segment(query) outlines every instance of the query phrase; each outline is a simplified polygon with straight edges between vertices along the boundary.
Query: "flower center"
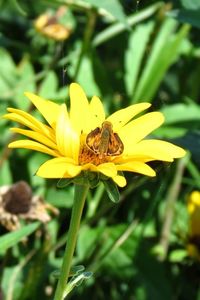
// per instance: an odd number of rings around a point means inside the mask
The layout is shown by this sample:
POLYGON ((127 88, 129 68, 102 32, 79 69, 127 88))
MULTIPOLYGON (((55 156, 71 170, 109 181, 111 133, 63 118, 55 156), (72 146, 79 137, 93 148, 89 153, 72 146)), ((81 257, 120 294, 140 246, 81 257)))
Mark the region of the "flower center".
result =
POLYGON ((106 156, 101 157, 99 154, 97 154, 90 149, 86 144, 85 144, 80 147, 79 158, 79 164, 82 165, 89 163, 91 163, 95 165, 100 165, 98 164, 104 163, 110 161, 110 157, 106 156))
POLYGON ((111 156, 115 156, 119 155, 123 153, 124 147, 122 142, 117 133, 114 133, 112 129, 112 125, 110 122, 106 121, 102 123, 102 128, 98 127, 90 132, 87 136, 82 135, 81 138, 81 144, 79 156, 79 163, 82 164, 88 163, 92 163, 96 165, 107 162, 111 160, 111 156))

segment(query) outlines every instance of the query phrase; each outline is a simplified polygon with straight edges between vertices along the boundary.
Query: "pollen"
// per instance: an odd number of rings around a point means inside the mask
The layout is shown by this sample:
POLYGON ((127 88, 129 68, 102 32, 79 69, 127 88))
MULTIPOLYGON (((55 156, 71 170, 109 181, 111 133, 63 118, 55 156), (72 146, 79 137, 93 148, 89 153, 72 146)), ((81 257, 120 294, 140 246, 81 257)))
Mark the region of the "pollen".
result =
POLYGON ((81 140, 81 142, 79 154, 79 164, 82 165, 89 163, 91 163, 97 166, 102 163, 109 162, 111 159, 111 157, 104 155, 103 156, 99 154, 96 153, 90 149, 87 145, 85 141, 85 136, 82 135, 81 140))
POLYGON ((97 166, 97 165, 110 161, 110 157, 106 156, 102 156, 93 152, 93 151, 89 149, 87 145, 86 144, 82 146, 79 153, 79 164, 82 165, 89 163, 91 163, 97 166))

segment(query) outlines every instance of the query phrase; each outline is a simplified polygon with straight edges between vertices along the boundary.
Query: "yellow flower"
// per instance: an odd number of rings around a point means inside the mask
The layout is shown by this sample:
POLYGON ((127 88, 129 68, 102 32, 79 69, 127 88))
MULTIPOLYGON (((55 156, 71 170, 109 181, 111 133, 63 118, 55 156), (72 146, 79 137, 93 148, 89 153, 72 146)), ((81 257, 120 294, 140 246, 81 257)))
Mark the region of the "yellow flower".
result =
POLYGON ((187 207, 189 215, 189 235, 187 248, 189 255, 199 260, 200 260, 200 192, 198 191, 193 191, 190 195, 188 199, 187 207))
POLYGON ((184 157, 185 153, 183 149, 168 142, 160 140, 149 139, 143 140, 147 135, 157 128, 163 123, 164 119, 163 115, 159 112, 151 112, 137 118, 132 119, 138 114, 150 107, 150 103, 144 103, 136 104, 120 110, 112 114, 106 118, 104 109, 102 103, 99 98, 94 96, 89 103, 85 94, 81 87, 77 83, 72 83, 69 88, 70 100, 70 109, 67 108, 65 104, 59 105, 51 101, 43 99, 38 96, 28 92, 25 94, 31 101, 46 120, 48 125, 39 121, 28 113, 18 109, 8 108, 8 113, 3 117, 15 121, 29 129, 15 128, 11 128, 12 131, 28 137, 29 139, 16 141, 9 144, 9 148, 26 148, 46 153, 54 157, 48 160, 38 168, 37 175, 46 178, 74 178, 83 171, 97 172, 113 179, 115 183, 122 187, 126 185, 126 181, 121 171, 126 171, 138 173, 150 176, 156 176, 155 172, 146 162, 157 160, 171 162, 176 158, 184 157))

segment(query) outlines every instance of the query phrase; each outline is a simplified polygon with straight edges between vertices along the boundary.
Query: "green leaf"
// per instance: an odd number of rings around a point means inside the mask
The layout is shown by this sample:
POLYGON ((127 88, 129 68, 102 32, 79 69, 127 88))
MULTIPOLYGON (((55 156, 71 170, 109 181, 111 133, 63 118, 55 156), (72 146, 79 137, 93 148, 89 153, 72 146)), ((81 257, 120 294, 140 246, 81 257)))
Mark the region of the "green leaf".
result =
POLYGON ((16 76, 16 67, 13 60, 10 55, 5 49, 1 48, 0 49, 0 84, 1 98, 9 98, 11 95, 11 88, 16 82, 17 77, 16 76))
POLYGON ((199 106, 192 103, 191 104, 187 104, 177 103, 179 104, 169 105, 164 107, 161 111, 164 114, 165 118, 165 124, 168 125, 174 124, 179 122, 198 121, 200 120, 200 108, 199 106))
POLYGON ((180 127, 177 125, 172 125, 168 126, 163 125, 163 126, 159 128, 153 133, 154 137, 170 139, 178 138, 181 137, 187 133, 188 129, 186 128, 180 127))
POLYGON ((31 92, 35 92, 36 88, 35 80, 35 76, 34 69, 27 57, 24 57, 16 69, 18 78, 16 85, 14 87, 14 91, 13 91, 15 103, 16 103, 16 106, 23 110, 27 111, 31 105, 27 98, 23 93, 27 91, 31 92))
MULTIPOLYGON (((84 86, 84 89, 87 95, 101 95, 101 92, 98 85, 97 86, 96 80, 94 75, 94 71, 92 61, 92 57, 88 56, 84 56, 81 62, 80 68, 79 68, 76 80, 81 86, 84 86)), ((73 77, 76 72, 77 64, 79 64, 79 60, 80 50, 81 45, 77 43, 76 45, 77 49, 70 54, 70 64, 67 70, 70 76, 73 77)))
POLYGON ((177 34, 173 34, 178 24, 175 20, 171 19, 166 19, 162 26, 156 39, 154 43, 150 54, 137 86, 135 92, 133 100, 134 103, 143 100, 148 102, 152 101, 153 97, 157 90, 167 70, 172 63, 176 60, 178 55, 179 55, 181 43, 187 34, 189 29, 186 25, 181 28, 177 34))
POLYGON ((93 227, 95 228, 90 227, 87 225, 82 226, 79 232, 79 236, 77 244, 77 253, 78 261, 82 261, 86 260, 95 252, 96 246, 98 243, 101 236, 105 230, 105 228, 104 224, 99 224, 98 227, 93 227))
POLYGON ((175 262, 177 263, 183 261, 188 255, 187 251, 184 249, 177 249, 179 250, 175 250, 170 253, 169 257, 169 261, 174 263, 175 262))
POLYGON ((106 179, 108 180, 103 180, 103 183, 106 191, 111 201, 115 202, 115 203, 119 202, 120 196, 119 191, 117 186, 112 179, 106 179))
POLYGON ((23 15, 23 16, 27 16, 27 13, 22 6, 21 3, 20 4, 18 0, 12 0, 12 4, 15 6, 16 10, 19 10, 17 11, 23 15))
POLYGON ((106 11, 117 20, 123 23, 127 23, 126 20, 126 15, 124 14, 122 6, 118 0, 103 0, 99 1, 93 0, 87 0, 85 1, 91 4, 95 7, 99 9, 103 9, 106 11))
MULTIPOLYGON (((76 81, 82 86, 84 87, 84 91, 85 90, 87 95, 101 95, 101 92, 97 84, 95 79, 93 66, 91 57, 85 56, 84 56, 81 62, 80 68, 78 73, 76 81)), ((73 77, 75 73, 76 65, 78 61, 79 57, 74 55, 74 57, 72 57, 72 61, 71 65, 68 69, 69 74, 73 77)))
POLYGON ((184 7, 184 8, 193 10, 200 9, 200 1, 198 0, 181 0, 181 2, 184 7))
POLYGON ((34 223, 27 225, 23 227, 16 231, 8 233, 0 237, 0 254, 4 254, 6 250, 15 245, 23 239, 35 231, 40 225, 40 223, 38 222, 34 222, 34 223))
POLYGON ((4 49, 0 49, 0 58, 1 56, 0 65, 0 85, 1 97, 7 99, 5 100, 12 98, 15 102, 17 107, 21 109, 27 110, 31 103, 26 99, 24 95, 24 91, 29 91, 34 92, 36 88, 35 81, 35 75, 33 67, 29 60, 26 56, 22 59, 18 66, 15 65, 10 56, 4 49))
POLYGON ((15 74, 16 68, 15 64, 12 58, 8 52, 3 48, 0 48, 0 58, 1 56, 0 63, 0 75, 3 74, 4 74, 5 77, 10 83, 13 79, 13 74, 15 74))
POLYGON ((73 203, 73 186, 71 185, 72 186, 67 186, 69 187, 65 189, 63 188, 59 188, 59 189, 52 186, 47 189, 45 198, 47 202, 54 206, 58 208, 71 208, 73 203))
POLYGON ((139 248, 138 247, 137 255, 134 259, 135 264, 138 272, 137 277, 139 279, 137 285, 142 285, 146 293, 146 295, 150 295, 149 299, 160 300, 160 299, 164 300, 168 300, 173 298, 174 292, 169 276, 167 276, 166 271, 165 264, 161 264, 156 257, 151 254, 149 250, 151 246, 148 240, 143 240, 139 248))
POLYGON ((42 97, 52 99, 56 94, 58 87, 58 79, 56 75, 53 71, 50 71, 42 82, 40 86, 39 92, 38 94, 42 97))
MULTIPOLYGON (((200 165, 199 153, 197 153, 197 158, 198 156, 199 161, 198 165, 197 164, 192 162, 192 160, 188 162, 187 167, 189 173, 193 180, 192 185, 192 187, 196 186, 199 190, 200 188, 200 174, 199 167, 197 166, 200 165)), ((200 135, 199 137, 199 146, 200 144, 200 135)), ((197 147, 197 144, 196 145, 197 147)))
MULTIPOLYGON (((192 159, 193 159, 197 167, 200 167, 200 158, 199 154, 200 144, 200 131, 189 131, 187 134, 182 137, 181 137, 174 142, 176 142, 181 146, 190 151, 192 155, 192 159)), ((198 181, 197 186, 199 186, 200 182, 199 183, 198 181)), ((189 164, 188 165, 189 167, 189 164)))
POLYGON ((11 184, 12 182, 12 174, 10 169, 10 165, 8 160, 4 160, 2 166, 1 165, 0 178, 0 186, 5 185, 11 184))
MULTIPOLYGON (((105 29, 103 30, 95 36, 92 42, 92 45, 95 47, 99 46, 99 45, 108 41, 115 36, 126 30, 127 30, 127 26, 125 24, 121 23, 116 23, 118 24, 111 25, 105 29)), ((136 14, 134 14, 129 17, 127 17, 127 21, 129 26, 132 26, 148 18, 156 12, 163 4, 162 2, 158 2, 153 5, 151 5, 143 10, 140 11, 136 14)))
POLYGON ((154 22, 148 22, 148 23, 140 25, 138 25, 134 31, 130 35, 128 48, 125 55, 125 71, 126 69, 125 77, 125 81, 127 92, 131 97, 133 94, 138 77, 146 47, 154 26, 154 22), (141 38, 142 35, 142 40, 141 38))
POLYGON ((176 18, 179 21, 183 23, 188 23, 195 27, 200 28, 200 8, 199 8, 195 10, 189 9, 183 9, 170 12, 169 15, 176 18))

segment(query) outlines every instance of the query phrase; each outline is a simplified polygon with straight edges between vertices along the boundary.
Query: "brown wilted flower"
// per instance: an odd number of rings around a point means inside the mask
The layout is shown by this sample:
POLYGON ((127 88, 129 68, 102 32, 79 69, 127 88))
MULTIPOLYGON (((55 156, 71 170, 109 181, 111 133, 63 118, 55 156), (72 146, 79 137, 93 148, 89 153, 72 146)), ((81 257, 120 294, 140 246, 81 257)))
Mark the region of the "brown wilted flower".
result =
POLYGON ((50 217, 46 210, 51 210, 54 214, 58 214, 58 210, 54 207, 44 202, 41 196, 33 195, 31 188, 25 181, 20 181, 10 186, 9 185, 0 187, 0 222, 7 230, 12 231, 20 228, 20 220, 38 220, 44 223, 50 221, 50 217))

